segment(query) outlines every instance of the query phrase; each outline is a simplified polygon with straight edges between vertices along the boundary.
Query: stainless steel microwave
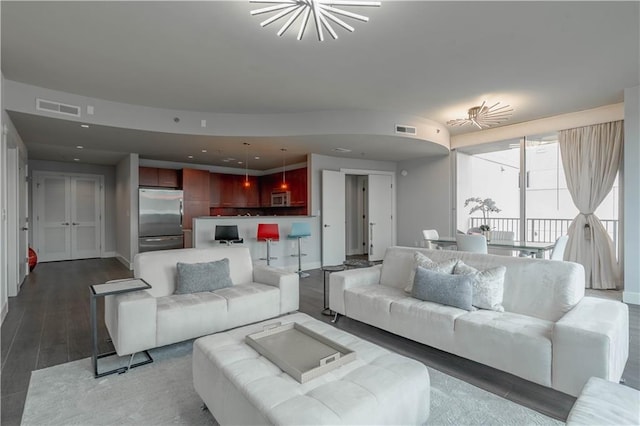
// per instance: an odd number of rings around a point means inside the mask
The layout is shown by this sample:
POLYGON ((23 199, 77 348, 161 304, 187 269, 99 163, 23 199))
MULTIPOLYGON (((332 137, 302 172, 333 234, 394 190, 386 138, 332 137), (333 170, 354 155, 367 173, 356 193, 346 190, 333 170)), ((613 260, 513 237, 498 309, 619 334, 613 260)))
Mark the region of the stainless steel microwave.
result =
POLYGON ((271 192, 271 207, 281 207, 290 206, 290 191, 280 191, 276 192, 271 192))

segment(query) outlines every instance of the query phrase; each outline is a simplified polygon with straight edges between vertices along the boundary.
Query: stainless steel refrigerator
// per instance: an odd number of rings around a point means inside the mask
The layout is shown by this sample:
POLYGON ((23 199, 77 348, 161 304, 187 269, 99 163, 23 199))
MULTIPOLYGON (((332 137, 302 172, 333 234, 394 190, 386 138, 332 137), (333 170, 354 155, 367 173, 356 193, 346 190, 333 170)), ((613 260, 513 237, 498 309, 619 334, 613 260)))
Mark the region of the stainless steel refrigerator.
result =
POLYGON ((183 210, 183 190, 139 189, 139 252, 183 248, 183 234, 182 230, 183 210))

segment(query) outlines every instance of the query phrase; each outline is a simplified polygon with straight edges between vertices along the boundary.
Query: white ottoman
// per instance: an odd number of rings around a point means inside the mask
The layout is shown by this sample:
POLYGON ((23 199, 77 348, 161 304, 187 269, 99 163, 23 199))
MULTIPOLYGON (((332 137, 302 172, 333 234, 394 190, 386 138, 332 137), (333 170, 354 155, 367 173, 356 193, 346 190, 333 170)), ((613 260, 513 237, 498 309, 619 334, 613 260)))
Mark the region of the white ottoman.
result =
POLYGON ((614 382, 595 377, 591 377, 585 385, 569 414, 567 420, 567 425, 596 425, 600 426, 607 425, 640 425, 640 391, 614 382))
POLYGON ((297 313, 201 338, 194 342, 193 357, 193 376, 195 389, 220 424, 275 424, 279 425, 322 424, 423 424, 429 416, 430 384, 427 368, 419 362, 397 354, 349 334, 301 313, 297 313), (244 343, 245 336, 263 330, 264 325, 278 322, 285 323, 296 322, 357 352, 357 359, 317 378, 301 384, 244 343))

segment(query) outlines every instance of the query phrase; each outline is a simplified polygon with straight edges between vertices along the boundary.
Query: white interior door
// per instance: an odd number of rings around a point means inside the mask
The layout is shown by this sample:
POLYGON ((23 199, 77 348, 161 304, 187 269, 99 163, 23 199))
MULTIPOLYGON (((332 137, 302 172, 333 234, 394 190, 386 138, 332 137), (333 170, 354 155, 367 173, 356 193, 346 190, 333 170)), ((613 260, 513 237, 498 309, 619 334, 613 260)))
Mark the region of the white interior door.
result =
POLYGON ((72 177, 70 180, 70 187, 71 195, 70 199, 71 221, 71 233, 70 237, 71 245, 71 259, 78 259, 100 257, 101 232, 100 213, 100 179, 97 177, 72 177))
POLYGON ((70 177, 62 175, 42 175, 37 179, 36 186, 37 212, 36 216, 37 236, 37 250, 39 261, 71 260, 71 230, 70 207, 70 177))
POLYGON ((102 180, 102 176, 89 176, 58 174, 39 174, 36 179, 35 196, 36 201, 35 234, 35 243, 40 262, 89 258, 101 256, 102 180))
POLYGON ((382 175, 370 174, 368 177, 368 205, 369 227, 369 246, 368 255, 370 261, 377 261, 383 259, 386 249, 393 244, 393 200, 392 175, 382 175))
POLYGON ((28 266, 28 241, 29 237, 28 202, 27 164, 25 158, 20 156, 19 160, 18 187, 19 185, 18 195, 19 211, 18 215, 19 237, 19 285, 21 285, 29 271, 28 266))
POLYGON ((346 260, 345 241, 345 222, 346 218, 345 195, 345 174, 341 172, 322 170, 322 177, 322 266, 342 264, 346 260))

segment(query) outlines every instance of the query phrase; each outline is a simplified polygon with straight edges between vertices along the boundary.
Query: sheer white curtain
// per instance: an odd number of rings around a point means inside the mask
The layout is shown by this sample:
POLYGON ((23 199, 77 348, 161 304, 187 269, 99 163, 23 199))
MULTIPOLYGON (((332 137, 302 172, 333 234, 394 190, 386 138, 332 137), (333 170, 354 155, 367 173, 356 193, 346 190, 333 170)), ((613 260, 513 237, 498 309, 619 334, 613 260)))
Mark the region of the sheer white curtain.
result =
POLYGON ((619 168, 623 143, 623 121, 613 122, 560 131, 559 142, 568 189, 576 206, 580 212, 573 221, 568 231, 569 237, 563 259, 580 263, 585 267, 587 288, 606 289, 616 289, 620 281, 620 273, 612 241, 599 219, 593 213, 612 188, 619 168))

